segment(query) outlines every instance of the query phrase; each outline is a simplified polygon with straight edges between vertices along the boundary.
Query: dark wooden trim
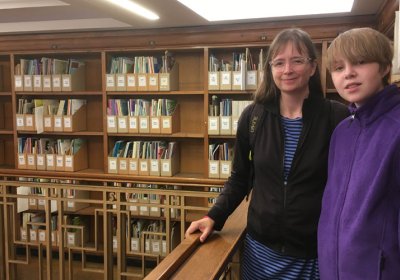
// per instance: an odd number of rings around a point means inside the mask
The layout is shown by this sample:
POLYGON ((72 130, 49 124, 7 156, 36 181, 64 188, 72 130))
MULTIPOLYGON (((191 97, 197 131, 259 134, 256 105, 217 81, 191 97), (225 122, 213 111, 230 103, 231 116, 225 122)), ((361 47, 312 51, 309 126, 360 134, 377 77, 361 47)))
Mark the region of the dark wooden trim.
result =
POLYGON ((298 20, 257 23, 236 24, 217 26, 173 28, 158 29, 92 32, 61 33, 53 34, 8 35, 0 36, 0 49, 2 53, 12 52, 17 53, 29 52, 44 53, 42 52, 79 51, 130 50, 141 50, 175 48, 218 46, 235 45, 264 45, 270 42, 277 33, 284 28, 299 27, 309 32, 314 40, 330 39, 336 37, 338 33, 356 27, 368 26, 375 27, 376 17, 372 15, 370 16, 338 17, 298 20))
POLYGON ((381 7, 377 14, 377 30, 378 30, 386 35, 391 39, 393 39, 394 35, 394 34, 395 12, 399 10, 399 0, 386 0, 381 7))

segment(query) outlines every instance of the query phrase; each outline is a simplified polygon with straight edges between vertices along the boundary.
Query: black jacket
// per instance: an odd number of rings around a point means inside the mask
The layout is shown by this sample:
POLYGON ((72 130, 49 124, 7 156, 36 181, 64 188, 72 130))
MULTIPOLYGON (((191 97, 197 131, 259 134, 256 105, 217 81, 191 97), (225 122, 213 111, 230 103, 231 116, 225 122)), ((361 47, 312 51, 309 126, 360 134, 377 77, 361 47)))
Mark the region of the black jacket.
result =
MULTIPOLYGON (((253 238, 270 248, 283 254, 300 258, 315 258, 317 254, 317 225, 320 213, 322 196, 327 178, 327 164, 329 143, 334 127, 349 114, 347 108, 340 103, 320 98, 310 98, 305 99, 302 110, 303 116, 303 127, 286 185, 284 186, 283 164, 284 154, 284 138, 281 123, 278 98, 265 104, 265 117, 258 127, 254 145, 254 180, 252 194, 248 212, 247 231, 253 238)), ((214 230, 221 230, 226 220, 247 194, 251 162, 249 158, 249 125, 254 103, 245 109, 240 118, 238 126, 232 172, 214 206, 210 209, 208 216, 215 221, 214 230)))

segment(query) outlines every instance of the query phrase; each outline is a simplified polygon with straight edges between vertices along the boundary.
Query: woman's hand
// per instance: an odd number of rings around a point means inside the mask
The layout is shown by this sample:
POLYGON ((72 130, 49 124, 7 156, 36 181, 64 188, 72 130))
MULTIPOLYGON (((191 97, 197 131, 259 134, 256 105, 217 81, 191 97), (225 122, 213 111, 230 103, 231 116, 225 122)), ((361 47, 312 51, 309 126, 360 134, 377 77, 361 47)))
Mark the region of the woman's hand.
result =
POLYGON ((202 232, 202 234, 200 237, 200 242, 204 242, 208 236, 212 233, 215 222, 210 218, 206 215, 205 217, 199 220, 192 222, 185 234, 186 239, 191 233, 193 233, 198 230, 202 232))

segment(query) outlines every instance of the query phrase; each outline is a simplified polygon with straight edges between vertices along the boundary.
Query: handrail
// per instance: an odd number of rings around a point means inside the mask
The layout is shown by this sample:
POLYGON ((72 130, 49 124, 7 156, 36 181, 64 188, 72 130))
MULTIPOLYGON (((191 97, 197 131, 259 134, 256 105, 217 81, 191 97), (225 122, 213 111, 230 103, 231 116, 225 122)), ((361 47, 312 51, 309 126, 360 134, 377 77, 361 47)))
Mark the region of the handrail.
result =
POLYGON ((222 231, 213 233, 203 245, 199 240, 200 233, 193 234, 179 245, 154 269, 147 276, 144 280, 184 279, 217 279, 221 274, 242 241, 244 236, 247 219, 247 214, 248 202, 243 201, 237 209, 232 214, 227 221, 222 231))

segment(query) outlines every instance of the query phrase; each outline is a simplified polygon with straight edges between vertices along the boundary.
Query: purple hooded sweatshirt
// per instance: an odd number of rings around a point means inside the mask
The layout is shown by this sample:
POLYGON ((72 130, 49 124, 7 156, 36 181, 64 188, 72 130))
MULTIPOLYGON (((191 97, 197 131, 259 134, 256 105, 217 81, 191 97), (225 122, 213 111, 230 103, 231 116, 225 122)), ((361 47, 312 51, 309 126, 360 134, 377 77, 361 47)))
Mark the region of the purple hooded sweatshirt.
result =
POLYGON ((328 179, 322 202, 322 209, 318 231, 318 255, 321 280, 351 280, 384 279, 389 280, 400 279, 400 146, 400 93, 396 85, 389 85, 379 92, 360 108, 356 109, 352 106, 352 116, 347 118, 338 125, 333 134, 330 146, 328 179))

